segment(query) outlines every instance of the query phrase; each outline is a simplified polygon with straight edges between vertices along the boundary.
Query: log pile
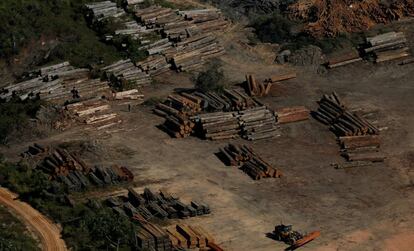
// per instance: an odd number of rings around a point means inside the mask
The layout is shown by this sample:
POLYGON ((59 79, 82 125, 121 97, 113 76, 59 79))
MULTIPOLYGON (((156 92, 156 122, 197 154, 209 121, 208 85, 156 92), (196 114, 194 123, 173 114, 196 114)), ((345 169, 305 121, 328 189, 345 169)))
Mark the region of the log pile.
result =
POLYGON ((274 113, 272 112, 264 106, 253 108, 238 112, 238 118, 241 130, 241 134, 244 139, 251 140, 257 140, 271 138, 277 136, 276 118, 274 113))
POLYGON ((359 166, 361 162, 380 162, 384 161, 385 157, 380 151, 381 141, 379 135, 366 135, 362 136, 343 136, 338 139, 341 149, 341 153, 344 158, 348 161, 353 162, 357 162, 359 166))
POLYGON ((226 165, 231 166, 235 166, 240 167, 240 169, 250 176, 253 180, 258 180, 262 178, 278 178, 282 177, 282 173, 277 169, 274 168, 269 164, 262 159, 258 154, 254 152, 252 148, 245 145, 236 145, 230 144, 220 149, 221 158, 226 165))
POLYGON ((136 232, 136 247, 140 250, 145 250, 166 251, 172 251, 174 250, 169 236, 166 231, 159 227, 154 224, 136 217, 131 218, 136 222, 138 222, 138 226, 136 232))
POLYGON ((292 107, 287 107, 275 110, 277 121, 280 124, 290 123, 309 119, 310 112, 306 107, 302 106, 296 106, 292 107))
POLYGON ((133 89, 129 90, 120 92, 114 92, 113 95, 113 99, 118 100, 138 100, 142 102, 143 102, 144 95, 140 93, 137 89, 133 89))
POLYGON ((109 128, 117 125, 122 122, 122 121, 118 114, 112 111, 110 105, 105 102, 101 100, 94 100, 88 101, 75 103, 66 105, 64 109, 66 116, 71 119, 80 124, 83 124, 95 130, 100 130, 109 128))
POLYGON ((239 137, 240 127, 236 112, 217 112, 213 113, 200 114, 194 119, 198 124, 199 130, 199 135, 206 139, 212 140, 233 139, 239 137))
POLYGON ((133 188, 129 188, 127 197, 122 196, 118 197, 111 197, 106 200, 107 205, 117 210, 130 217, 138 217, 147 220, 156 218, 161 219, 172 219, 193 217, 208 214, 210 213, 210 209, 208 205, 193 200, 189 205, 184 203, 175 195, 163 190, 157 193, 153 192, 149 188, 145 188, 142 194, 136 192, 133 188))
MULTIPOLYGON (((321 122, 330 126, 330 130, 334 132, 338 138, 341 149, 341 154, 347 161, 356 162, 354 166, 360 166, 365 165, 366 162, 380 162, 384 161, 385 157, 380 151, 380 143, 379 129, 377 128, 365 119, 358 115, 349 111, 342 102, 336 93, 329 95, 323 95, 322 99, 319 102, 319 107, 317 111, 313 113, 314 117, 321 122)), ((351 167, 349 164, 347 167, 351 167)))
POLYGON ((143 46, 138 49, 142 50, 146 50, 147 54, 150 55, 154 55, 164 53, 162 52, 166 51, 172 47, 172 42, 170 42, 168 38, 163 38, 165 39, 161 39, 149 44, 143 46))
POLYGON ((330 95, 324 95, 318 103, 320 107, 313 114, 314 117, 321 122, 329 126, 332 131, 339 137, 344 136, 353 136, 370 135, 379 134, 379 130, 373 125, 365 119, 356 114, 349 111, 342 102, 338 96, 335 92, 330 95))
POLYGON ((96 186, 104 186, 117 184, 127 182, 132 182, 134 176, 130 170, 126 167, 114 165, 109 167, 97 166, 91 167, 84 162, 79 156, 79 155, 73 152, 69 152, 65 149, 61 148, 54 148, 56 149, 42 147, 37 144, 33 146, 29 147, 30 158, 32 158, 40 155, 40 159, 37 161, 36 168, 41 171, 50 176, 51 179, 62 184, 71 191, 81 191, 96 186))
POLYGON ((136 63, 137 66, 144 72, 145 72, 151 76, 156 76, 161 74, 167 71, 171 68, 171 64, 169 64, 164 56, 160 55, 153 55, 146 58, 146 59, 136 63))
POLYGON ((98 22, 109 18, 118 18, 125 15, 127 13, 122 9, 117 7, 116 3, 115 2, 108 1, 104 1, 100 2, 90 3, 85 5, 89 11, 86 16, 94 22, 98 22))
POLYGON ((185 18, 185 20, 191 21, 191 23, 195 24, 198 30, 203 33, 217 31, 222 31, 226 29, 228 25, 228 21, 224 17, 219 9, 213 8, 208 9, 203 9, 193 10, 179 11, 179 14, 185 18))
POLYGON ((272 83, 270 82, 264 82, 266 83, 256 81, 254 75, 248 74, 246 76, 246 82, 245 80, 246 85, 245 88, 247 93, 251 96, 256 96, 260 97, 267 96, 272 86, 272 83))
MULTIPOLYGON (((152 30, 148 30, 146 27, 139 24, 134 20, 130 21, 126 21, 121 25, 124 26, 120 29, 115 30, 114 36, 129 36, 133 39, 135 40, 139 40, 143 39, 144 36, 150 32, 152 32, 152 30)), ((106 36, 107 40, 111 40, 113 37, 112 35, 108 35, 106 36)))
POLYGON ((410 56, 410 49, 407 44, 407 40, 403 32, 389 32, 372 37, 368 37, 367 40, 368 48, 364 49, 365 53, 370 53, 374 54, 376 62, 377 63, 393 60, 399 59, 410 56))
POLYGON ((0 91, 0 98, 8 100, 14 95, 16 95, 22 100, 39 97, 40 99, 55 103, 61 104, 72 99, 84 99, 105 96, 110 93, 110 89, 108 82, 90 78, 90 69, 76 68, 70 65, 69 62, 63 62, 58 64, 45 67, 33 72, 32 74, 35 78, 7 86, 0 91))
POLYGON ((101 69, 105 74, 106 78, 119 83, 132 83, 138 86, 143 86, 151 84, 151 79, 149 75, 145 72, 144 72, 133 64, 130 59, 125 60, 121 60, 114 63, 101 69))
POLYGON ((353 50, 353 51, 334 57, 329 58, 328 62, 327 63, 327 67, 331 69, 351 64, 357 62, 362 61, 362 59, 359 54, 356 50, 353 50))
POLYGON ((216 244, 214 238, 205 229, 200 226, 196 226, 183 224, 179 224, 166 228, 166 231, 172 243, 172 246, 176 248, 185 248, 183 249, 191 248, 189 249, 199 248, 199 250, 222 251, 223 249, 216 244))
POLYGON ((201 33, 201 34, 193 36, 181 42, 174 44, 174 47, 164 51, 164 55, 166 56, 167 60, 171 62, 175 70, 179 72, 192 70, 200 68, 208 59, 212 58, 217 57, 225 53, 224 49, 218 42, 213 34, 207 33, 201 33))

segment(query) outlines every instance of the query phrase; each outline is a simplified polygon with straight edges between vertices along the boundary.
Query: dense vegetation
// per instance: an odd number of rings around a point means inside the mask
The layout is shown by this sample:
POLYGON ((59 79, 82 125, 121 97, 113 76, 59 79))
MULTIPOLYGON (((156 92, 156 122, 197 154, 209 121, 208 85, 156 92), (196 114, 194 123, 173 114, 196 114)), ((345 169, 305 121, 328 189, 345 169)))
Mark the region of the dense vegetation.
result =
POLYGON ((8 139, 8 135, 15 131, 17 131, 27 127, 30 118, 34 118, 37 111, 41 108, 42 102, 38 99, 29 99, 22 101, 18 98, 14 98, 8 102, 2 101, 0 99, 0 144, 6 143, 8 139))
POLYGON ((82 8, 85 3, 94 0, 72 0, 68 1, 58 0, 2 0, 0 3, 0 57, 9 59, 22 52, 26 48, 34 45, 39 46, 36 42, 42 40, 58 39, 57 46, 51 52, 48 60, 52 61, 65 60, 69 60, 74 66, 84 66, 102 61, 110 63, 121 56, 115 47, 107 45, 101 42, 98 36, 92 31, 88 27, 83 14, 82 8))
POLYGON ((293 21, 283 15, 275 12, 274 14, 261 16, 255 19, 251 22, 251 26, 255 29, 255 33, 258 39, 263 42, 280 43, 287 49, 296 50, 311 44, 319 47, 326 53, 331 53, 336 49, 349 47, 350 46, 354 46, 362 42, 360 33, 352 35, 348 34, 341 34, 334 38, 325 38, 317 39, 306 33, 301 30, 301 23, 293 21))
POLYGON ((36 242, 30 235, 27 230, 25 226, 20 222, 11 214, 5 208, 0 205, 0 250, 29 250, 34 251, 41 250, 37 246, 36 242))
MULTIPOLYGON (((0 161, 0 185, 4 186, 19 194, 21 199, 25 200, 38 210, 47 215, 57 222, 61 223, 63 227, 63 236, 68 246, 76 250, 114 250, 118 247, 121 250, 131 250, 134 244, 133 234, 135 226, 126 217, 117 215, 111 210, 103 206, 99 203, 91 203, 87 205, 82 203, 70 205, 64 195, 64 190, 56 183, 51 182, 44 173, 32 168, 26 163, 22 162, 16 164, 0 161)), ((18 250, 33 250, 31 249, 15 249, 18 250)))

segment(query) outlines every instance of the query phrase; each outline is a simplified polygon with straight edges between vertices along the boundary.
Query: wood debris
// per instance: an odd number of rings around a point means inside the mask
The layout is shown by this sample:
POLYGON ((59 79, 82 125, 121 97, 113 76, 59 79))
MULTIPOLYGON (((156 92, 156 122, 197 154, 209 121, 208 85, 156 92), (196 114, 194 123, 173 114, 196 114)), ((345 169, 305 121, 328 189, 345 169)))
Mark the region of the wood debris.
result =
POLYGON ((277 169, 274 168, 269 164, 262 159, 258 154, 254 152, 252 148, 246 145, 236 145, 230 144, 220 149, 221 158, 226 165, 233 166, 237 166, 254 180, 259 180, 262 178, 278 178, 282 177, 282 173, 277 169))
POLYGON ((310 110, 303 106, 295 106, 291 107, 287 107, 278 109, 277 108, 275 112, 277 117, 277 122, 280 124, 290 123, 299 121, 308 120, 310 114, 310 110))
POLYGON ((372 53, 375 57, 376 63, 379 63, 387 61, 399 59, 410 56, 410 49, 407 44, 407 40, 403 32, 390 32, 367 38, 367 43, 369 47, 364 49, 365 53, 372 53))

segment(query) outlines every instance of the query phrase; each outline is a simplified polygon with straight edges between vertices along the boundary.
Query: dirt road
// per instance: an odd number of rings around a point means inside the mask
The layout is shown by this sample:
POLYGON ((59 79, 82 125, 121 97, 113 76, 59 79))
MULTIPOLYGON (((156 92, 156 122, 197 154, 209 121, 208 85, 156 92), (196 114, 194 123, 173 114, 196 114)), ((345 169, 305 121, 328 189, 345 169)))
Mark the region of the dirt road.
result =
POLYGON ((36 232, 42 244, 42 249, 48 251, 54 251, 67 250, 64 241, 60 237, 60 231, 58 227, 52 223, 44 216, 39 212, 26 203, 16 200, 17 195, 4 188, 0 188, 0 203, 6 206, 19 215, 22 220, 33 230, 36 232))

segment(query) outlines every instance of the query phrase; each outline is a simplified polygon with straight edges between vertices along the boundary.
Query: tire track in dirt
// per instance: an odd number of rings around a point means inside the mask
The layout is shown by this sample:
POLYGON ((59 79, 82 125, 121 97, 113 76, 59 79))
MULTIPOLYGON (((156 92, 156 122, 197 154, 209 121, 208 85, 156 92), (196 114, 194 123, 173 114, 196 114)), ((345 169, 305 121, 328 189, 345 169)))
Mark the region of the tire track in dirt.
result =
POLYGON ((67 249, 65 244, 60 235, 60 229, 47 218, 28 204, 17 199, 17 195, 4 188, 0 188, 0 203, 4 205, 11 210, 20 216, 24 223, 37 234, 40 240, 42 245, 42 249, 46 251, 66 251, 67 249))

